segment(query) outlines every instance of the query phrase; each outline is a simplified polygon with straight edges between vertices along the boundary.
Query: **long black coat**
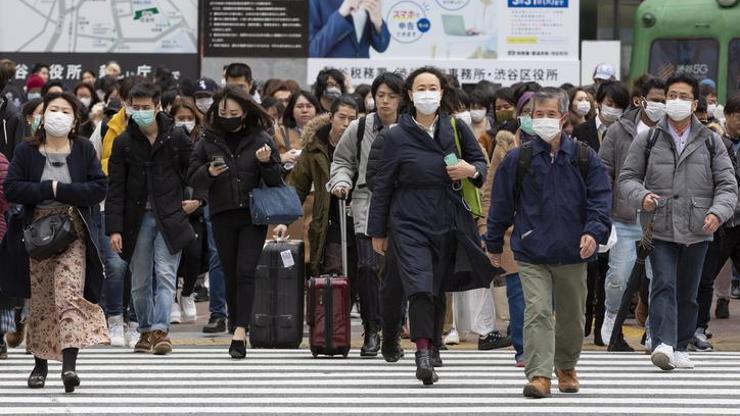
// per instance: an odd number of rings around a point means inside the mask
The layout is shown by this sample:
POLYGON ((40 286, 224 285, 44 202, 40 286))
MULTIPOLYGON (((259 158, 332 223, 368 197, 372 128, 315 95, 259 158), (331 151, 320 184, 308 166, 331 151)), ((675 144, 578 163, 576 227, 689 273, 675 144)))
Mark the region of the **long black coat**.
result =
MULTIPOLYGON (((371 204, 368 234, 373 237, 389 237, 389 249, 398 261, 399 270, 407 297, 421 292, 439 295, 443 291, 461 291, 489 286, 495 272, 481 248, 481 242, 472 216, 463 205, 461 193, 454 191, 445 167, 444 156, 455 152, 454 136, 449 115, 441 113, 434 139, 417 126, 411 115, 406 114, 401 117, 399 125, 391 129, 385 138, 382 155, 373 180, 373 198, 371 204)), ((475 166, 480 175, 473 183, 480 188, 486 175, 487 165, 485 157, 469 128, 458 119, 457 123, 462 150, 462 159, 475 166)))
POLYGON ((126 131, 115 140, 108 166, 109 174, 109 187, 105 208, 106 231, 108 235, 121 233, 123 241, 123 259, 130 260, 133 254, 139 230, 149 201, 159 229, 171 254, 178 253, 196 238, 188 217, 182 208, 182 201, 186 199, 185 190, 185 179, 193 144, 183 129, 175 127, 172 119, 161 111, 156 118, 159 128, 159 135, 152 146, 135 122, 129 123, 126 131))
POLYGON ((83 138, 77 138, 73 142, 70 154, 67 158, 72 184, 58 184, 56 199, 53 194, 52 181, 40 181, 46 160, 36 147, 24 142, 17 145, 4 185, 5 194, 8 201, 17 204, 23 204, 23 209, 11 211, 8 231, 0 248, 0 286, 5 296, 30 298, 29 259, 22 242, 24 226, 32 222, 36 205, 47 200, 53 200, 74 206, 78 209, 85 223, 86 228, 86 268, 84 296, 89 302, 98 303, 104 276, 104 271, 96 243, 91 236, 90 230, 92 207, 101 202, 105 197, 107 180, 103 173, 94 148, 90 142, 83 138))

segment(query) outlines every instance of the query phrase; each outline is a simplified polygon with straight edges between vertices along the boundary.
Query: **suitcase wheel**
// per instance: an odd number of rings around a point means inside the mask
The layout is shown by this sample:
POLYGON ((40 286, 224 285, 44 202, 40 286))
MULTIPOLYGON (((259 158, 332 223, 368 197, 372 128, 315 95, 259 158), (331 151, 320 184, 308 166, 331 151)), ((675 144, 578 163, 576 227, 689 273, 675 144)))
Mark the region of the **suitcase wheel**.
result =
POLYGON ((343 358, 347 358, 350 350, 349 348, 345 348, 341 350, 341 355, 342 353, 343 358))
POLYGON ((311 348, 311 352, 313 356, 313 358, 317 358, 318 356, 318 350, 315 348, 311 348))

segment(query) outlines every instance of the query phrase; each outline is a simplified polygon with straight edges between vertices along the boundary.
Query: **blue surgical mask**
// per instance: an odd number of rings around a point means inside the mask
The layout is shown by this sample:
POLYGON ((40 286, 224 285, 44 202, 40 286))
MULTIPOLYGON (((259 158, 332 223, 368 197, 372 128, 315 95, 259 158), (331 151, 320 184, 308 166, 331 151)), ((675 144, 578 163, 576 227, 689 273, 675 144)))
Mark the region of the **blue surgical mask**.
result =
POLYGON ((143 127, 147 127, 151 125, 155 120, 155 110, 133 110, 131 116, 131 117, 138 126, 143 127))
POLYGON ((42 120, 42 116, 40 115, 34 115, 33 121, 32 121, 31 125, 32 133, 35 133, 38 128, 39 127, 42 120))
POLYGON ((533 127, 532 118, 528 115, 523 115, 525 116, 520 116, 518 117, 520 124, 520 129, 529 135, 534 135, 535 133, 533 127))
POLYGON ((42 94, 39 92, 32 92, 27 94, 27 98, 30 102, 30 100, 38 99, 42 98, 42 94))

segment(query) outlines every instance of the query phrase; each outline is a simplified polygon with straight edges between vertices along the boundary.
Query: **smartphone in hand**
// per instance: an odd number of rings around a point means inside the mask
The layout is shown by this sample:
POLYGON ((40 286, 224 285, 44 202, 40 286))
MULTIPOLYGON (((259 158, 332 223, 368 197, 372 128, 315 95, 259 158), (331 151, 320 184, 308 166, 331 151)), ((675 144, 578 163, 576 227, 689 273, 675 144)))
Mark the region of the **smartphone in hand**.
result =
POLYGON ((444 161, 447 167, 448 166, 453 166, 458 164, 459 162, 458 158, 457 158, 456 154, 452 153, 451 153, 446 156, 445 155, 444 161))

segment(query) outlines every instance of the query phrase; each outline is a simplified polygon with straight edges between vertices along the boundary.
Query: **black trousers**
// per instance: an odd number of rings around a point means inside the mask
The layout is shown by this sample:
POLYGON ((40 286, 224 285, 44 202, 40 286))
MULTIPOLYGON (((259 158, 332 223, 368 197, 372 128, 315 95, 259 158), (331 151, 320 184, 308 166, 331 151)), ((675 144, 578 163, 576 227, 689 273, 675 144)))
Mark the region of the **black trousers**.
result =
MULTIPOLYGON (((608 253, 598 255, 598 260, 588 264, 587 269, 587 288, 585 333, 586 337, 590 334, 593 327, 595 333, 600 333, 604 318, 605 310, 605 285, 606 273, 608 269, 608 253)), ((607 343, 610 340, 602 340, 607 343)))
POLYGON ((405 316, 407 302, 403 286, 398 269, 397 261, 391 249, 386 252, 382 273, 382 278, 379 291, 379 305, 382 330, 384 339, 393 339, 399 336, 405 316))
POLYGON ((446 301, 444 294, 436 296, 426 293, 420 293, 412 296, 409 300, 409 315, 411 338, 412 341, 422 338, 430 339, 435 346, 442 346, 442 334, 445 317, 446 301))
POLYGON ((353 283, 356 287, 359 295, 361 318, 366 329, 378 330, 381 324, 380 317, 380 308, 379 304, 380 298, 380 281, 379 277, 380 263, 379 255, 373 251, 371 239, 365 235, 356 235, 357 261, 358 270, 357 277, 353 283))
POLYGON ((213 215, 211 219, 213 226, 214 238, 224 270, 228 316, 231 327, 248 327, 250 319, 255 290, 255 273, 266 238, 267 226, 257 225, 252 225, 249 210, 232 210, 213 215))
POLYGON ((192 294, 199 275, 208 269, 204 265, 204 259, 207 254, 207 241, 205 233, 205 225, 202 216, 190 219, 190 223, 196 234, 196 239, 183 249, 178 272, 178 276, 183 277, 182 297, 186 297, 192 294))
POLYGON ((728 259, 731 259, 733 263, 736 267, 740 267, 740 226, 729 228, 723 228, 714 235, 714 239, 710 244, 704 262, 701 279, 698 290, 697 298, 698 306, 697 327, 707 329, 710 319, 710 312, 712 303, 714 288, 714 281, 728 259))

